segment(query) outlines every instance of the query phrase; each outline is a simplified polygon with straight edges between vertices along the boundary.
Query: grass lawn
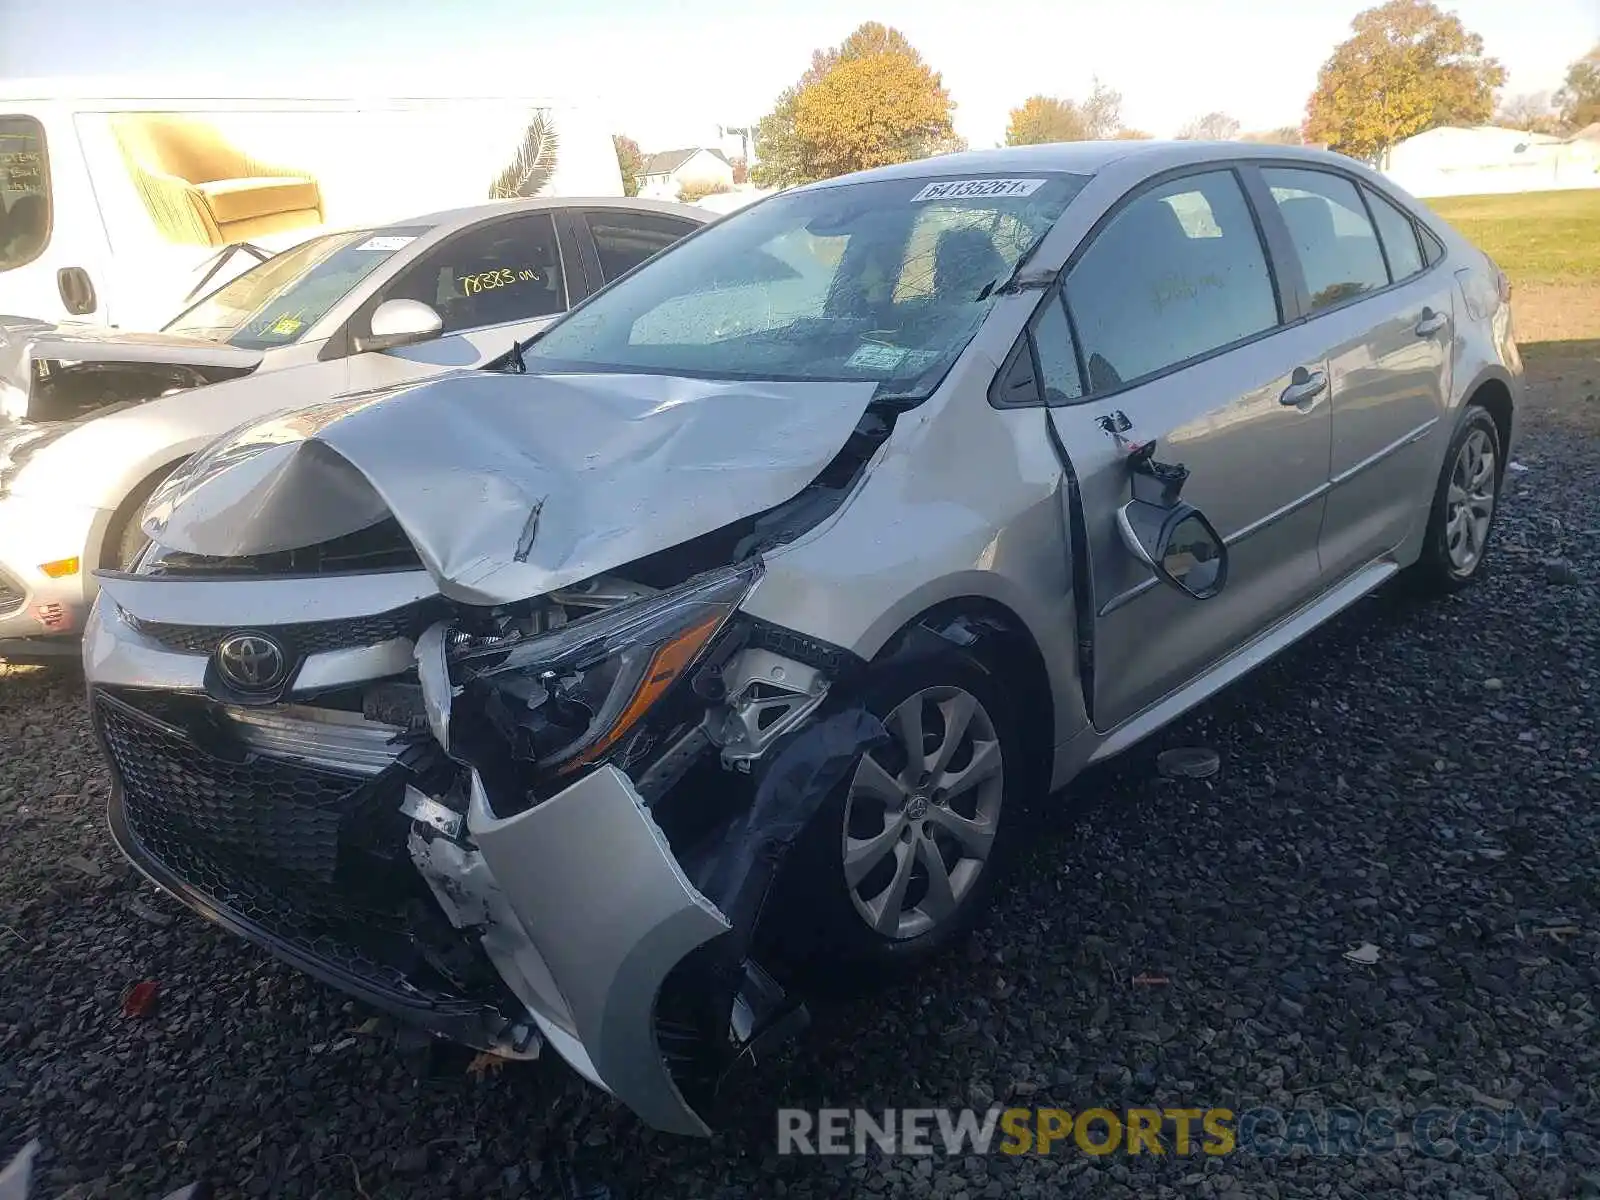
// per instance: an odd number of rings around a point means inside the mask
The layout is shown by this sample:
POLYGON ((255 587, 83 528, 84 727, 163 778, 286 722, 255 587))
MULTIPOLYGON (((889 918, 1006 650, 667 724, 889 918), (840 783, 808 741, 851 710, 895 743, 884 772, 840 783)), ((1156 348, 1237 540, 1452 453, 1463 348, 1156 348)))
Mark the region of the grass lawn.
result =
POLYGON ((1517 336, 1524 349, 1535 348, 1535 353, 1592 354, 1600 338, 1600 188, 1563 191, 1442 198, 1425 201, 1442 217, 1491 256, 1513 281, 1512 303, 1517 336))
POLYGON ((1565 191, 1443 198, 1427 201, 1448 222, 1493 257, 1516 285, 1581 284, 1600 282, 1600 188, 1565 191))
POLYGON ((1490 255, 1511 278, 1513 321, 1525 364, 1529 404, 1559 424, 1588 435, 1600 434, 1600 188, 1568 191, 1443 198, 1427 201, 1443 218, 1490 255))

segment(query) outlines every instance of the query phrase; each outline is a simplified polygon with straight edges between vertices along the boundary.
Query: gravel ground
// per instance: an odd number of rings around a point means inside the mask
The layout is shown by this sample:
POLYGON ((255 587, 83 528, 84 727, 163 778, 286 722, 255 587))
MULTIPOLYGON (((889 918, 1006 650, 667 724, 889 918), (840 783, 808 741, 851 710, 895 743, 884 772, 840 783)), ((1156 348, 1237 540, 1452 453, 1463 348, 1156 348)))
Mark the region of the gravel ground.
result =
POLYGON ((1048 818, 1002 907, 968 946, 904 984, 825 1006, 800 1046, 735 1084, 725 1131, 708 1143, 656 1137, 555 1064, 473 1073, 464 1054, 417 1047, 362 1009, 179 910, 122 866, 102 827, 107 784, 72 681, 19 669, 0 677, 0 1159, 38 1135, 43 1196, 151 1197, 203 1177, 225 1195, 330 1198, 558 1195, 567 1164, 622 1196, 1051 1196, 1574 1196, 1600 1193, 1600 744, 1600 441, 1546 421, 1529 436, 1503 518, 1492 576, 1466 595, 1424 605, 1381 593, 1144 748, 1085 778, 1048 818), (1559 1110, 1563 1129, 1556 1152, 1471 1156, 1445 1143, 1439 1155, 1152 1157, 799 1158, 775 1155, 775 1107, 990 1105, 1334 1108, 1559 1110), (1209 781, 1161 781, 1154 753, 1181 744, 1215 747, 1223 766, 1209 781), (126 990, 145 978, 160 982, 160 1006, 144 1020, 122 1016, 126 990), (1381 957, 1369 967, 1341 955, 1370 941, 1381 957))

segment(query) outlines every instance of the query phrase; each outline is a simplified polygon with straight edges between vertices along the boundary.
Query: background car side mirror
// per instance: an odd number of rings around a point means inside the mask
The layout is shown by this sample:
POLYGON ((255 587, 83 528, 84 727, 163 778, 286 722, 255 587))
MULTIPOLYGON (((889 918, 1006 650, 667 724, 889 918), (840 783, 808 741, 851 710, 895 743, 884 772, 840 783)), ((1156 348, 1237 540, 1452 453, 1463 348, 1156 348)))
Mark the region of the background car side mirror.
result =
POLYGON ((1207 599, 1219 593, 1226 584, 1228 557, 1225 543, 1201 511, 1185 503, 1165 507, 1134 499, 1118 511, 1118 524, 1124 543, 1133 554, 1152 569, 1162 581, 1196 599, 1207 599))
POLYGON ((425 303, 410 299, 391 299, 379 304, 370 317, 370 332, 365 335, 357 335, 352 338, 352 350, 357 353, 385 350, 426 341, 439 335, 443 327, 443 319, 437 311, 425 303))

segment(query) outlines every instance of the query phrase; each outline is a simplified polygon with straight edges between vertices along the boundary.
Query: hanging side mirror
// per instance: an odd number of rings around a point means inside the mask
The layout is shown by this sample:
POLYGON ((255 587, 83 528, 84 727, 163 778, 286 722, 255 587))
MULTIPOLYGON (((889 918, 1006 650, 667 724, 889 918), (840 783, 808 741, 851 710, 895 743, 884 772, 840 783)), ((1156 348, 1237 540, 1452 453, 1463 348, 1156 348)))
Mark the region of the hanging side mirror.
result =
POLYGON ((1196 599, 1208 599, 1218 594, 1226 584, 1228 559, 1226 544, 1202 512, 1186 502, 1167 507, 1138 499, 1124 504, 1118 513, 1118 527, 1126 547, 1165 583, 1196 599))

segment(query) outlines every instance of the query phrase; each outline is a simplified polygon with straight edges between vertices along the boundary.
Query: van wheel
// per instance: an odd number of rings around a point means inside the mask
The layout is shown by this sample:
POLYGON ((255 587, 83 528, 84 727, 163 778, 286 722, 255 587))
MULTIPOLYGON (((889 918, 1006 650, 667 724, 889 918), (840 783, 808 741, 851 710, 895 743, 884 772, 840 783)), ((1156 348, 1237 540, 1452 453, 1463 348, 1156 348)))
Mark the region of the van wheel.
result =
POLYGON ((784 922, 797 937, 800 964, 810 968, 843 961, 871 968, 899 968, 924 959, 967 932, 988 905, 1008 859, 1022 814, 1021 791, 1034 773, 1026 769, 1020 728, 993 674, 979 659, 953 648, 928 659, 883 667, 862 689, 865 706, 885 723, 889 741, 864 755, 807 828, 785 872, 784 922))

